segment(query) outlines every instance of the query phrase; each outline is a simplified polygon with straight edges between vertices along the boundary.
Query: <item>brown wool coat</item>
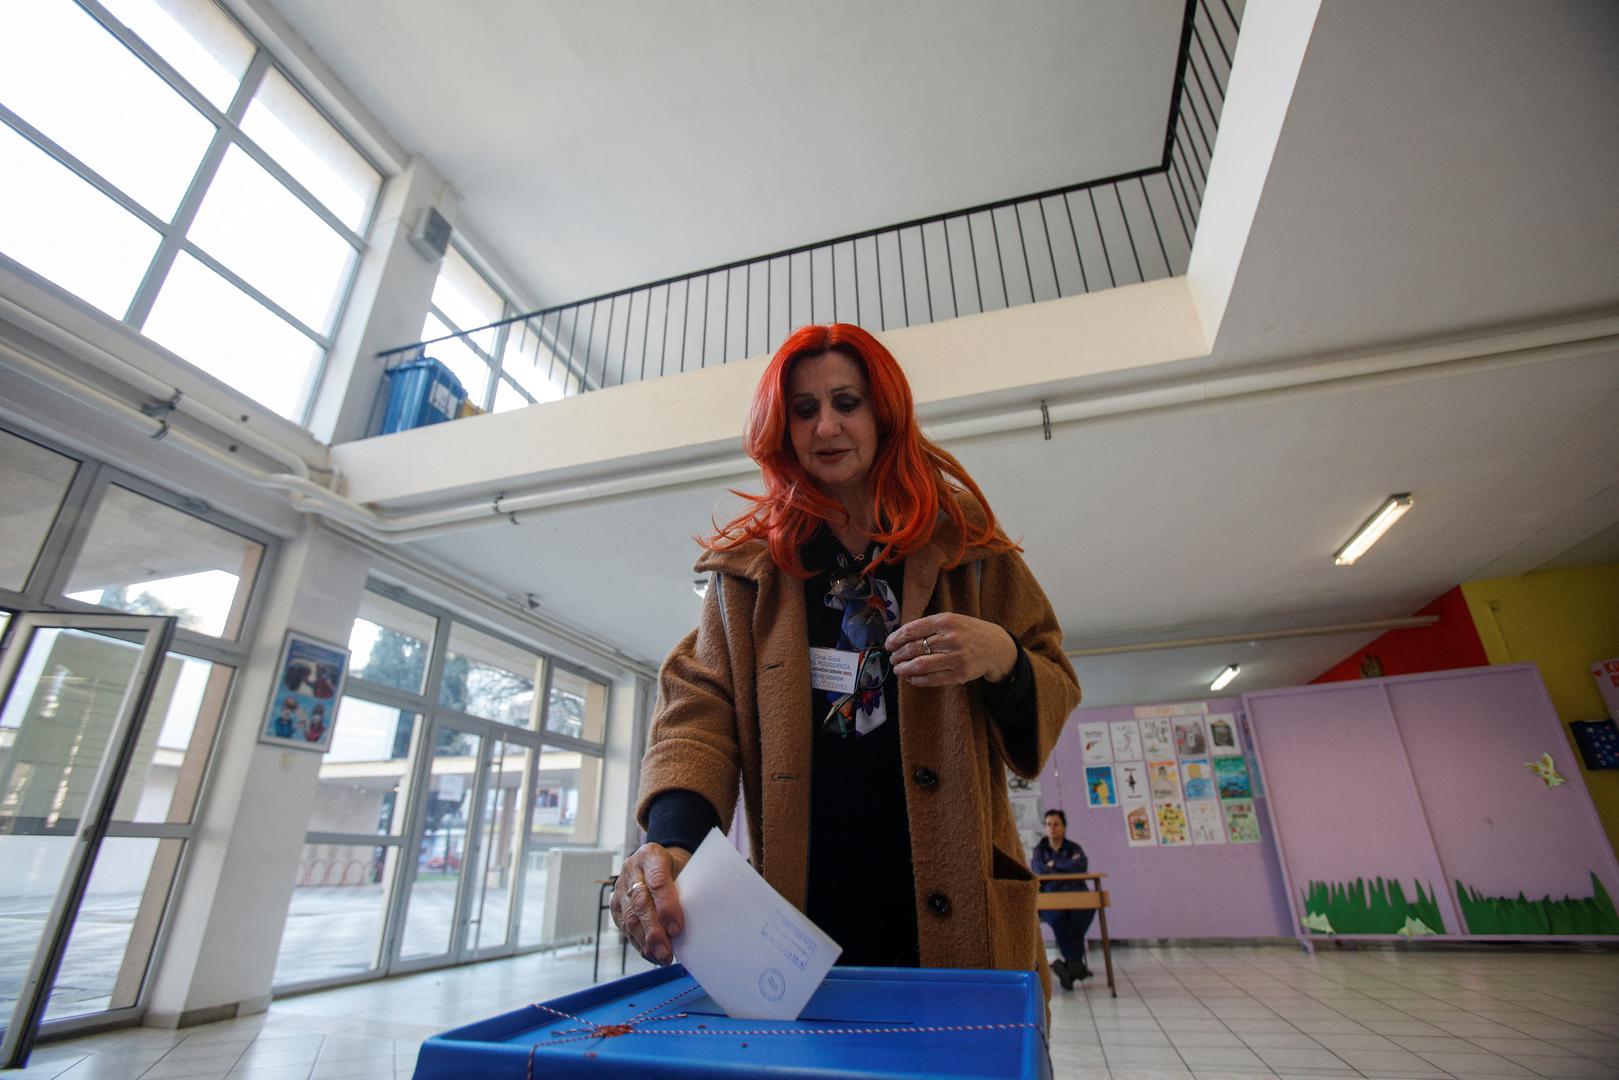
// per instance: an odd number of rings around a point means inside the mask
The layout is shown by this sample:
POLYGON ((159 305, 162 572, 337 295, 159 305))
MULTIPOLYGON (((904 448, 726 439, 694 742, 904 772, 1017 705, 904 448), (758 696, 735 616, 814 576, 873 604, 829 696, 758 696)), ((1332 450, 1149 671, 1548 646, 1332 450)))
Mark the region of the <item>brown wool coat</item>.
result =
MULTIPOLYGON (((1049 981, 1036 912, 1036 882, 1027 868, 1007 793, 1007 768, 1028 779, 1037 776, 1080 696, 1077 678, 1062 648, 1062 634, 1047 598, 1019 555, 969 547, 961 565, 946 570, 961 534, 942 513, 934 539, 904 563, 901 622, 940 612, 959 612, 1002 625, 1018 639, 1029 657, 1036 685, 1038 728, 1032 751, 1013 756, 974 685, 931 688, 898 685, 900 737, 911 836, 921 963, 930 967, 994 968, 1039 971, 1049 995, 1049 981), (937 775, 937 784, 925 788, 913 779, 924 767, 937 775), (948 899, 948 913, 938 915, 929 901, 937 894, 948 899)), ((664 790, 687 789, 707 797, 725 823, 732 820, 740 784, 754 865, 773 887, 802 911, 807 899, 812 740, 806 617, 802 581, 777 568, 762 540, 729 551, 704 553, 695 569, 717 575, 706 596, 699 625, 665 660, 641 776, 637 816, 644 828, 651 800, 664 790)), ((975 502, 962 499, 970 520, 982 518, 975 502)))

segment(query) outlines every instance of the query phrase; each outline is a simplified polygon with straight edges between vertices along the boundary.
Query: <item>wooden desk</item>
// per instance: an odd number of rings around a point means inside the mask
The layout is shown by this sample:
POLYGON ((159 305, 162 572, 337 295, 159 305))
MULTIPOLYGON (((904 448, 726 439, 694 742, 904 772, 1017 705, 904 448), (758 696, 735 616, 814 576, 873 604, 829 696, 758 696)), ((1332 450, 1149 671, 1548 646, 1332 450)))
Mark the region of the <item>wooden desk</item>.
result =
POLYGON ((1096 910, 1108 984, 1112 997, 1117 997, 1110 952, 1110 944, 1105 913, 1110 904, 1110 894, 1099 886, 1106 875, 1102 873, 1058 873, 1035 876, 1039 882, 1066 881, 1090 881, 1098 883, 1094 889, 1082 891, 1042 891, 1038 893, 1037 910, 1096 910))

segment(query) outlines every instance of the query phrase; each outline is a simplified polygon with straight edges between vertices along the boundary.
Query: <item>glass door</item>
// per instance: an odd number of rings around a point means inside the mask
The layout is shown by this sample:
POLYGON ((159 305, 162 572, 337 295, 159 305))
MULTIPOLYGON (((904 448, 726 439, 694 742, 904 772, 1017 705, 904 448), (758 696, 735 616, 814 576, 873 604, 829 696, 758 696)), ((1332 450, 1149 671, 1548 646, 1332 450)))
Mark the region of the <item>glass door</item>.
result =
POLYGON ((507 738, 492 738, 482 772, 483 778, 474 861, 476 873, 472 881, 468 918, 467 944, 470 957, 481 959, 513 952, 514 899, 517 893, 523 834, 524 790, 530 758, 530 749, 507 738))
POLYGON ((0 658, 0 867, 0 908, 8 927, 0 948, 0 1068, 24 1065, 49 1001, 75 922, 84 900, 137 744, 140 721, 151 702, 174 631, 174 617, 29 613, 16 618, 8 647, 0 658))
POLYGON ((468 850, 476 820, 477 792, 486 740, 482 732, 437 722, 430 730, 426 782, 421 786, 416 833, 416 856, 403 902, 404 913, 392 970, 399 970, 457 960, 459 953, 468 850))

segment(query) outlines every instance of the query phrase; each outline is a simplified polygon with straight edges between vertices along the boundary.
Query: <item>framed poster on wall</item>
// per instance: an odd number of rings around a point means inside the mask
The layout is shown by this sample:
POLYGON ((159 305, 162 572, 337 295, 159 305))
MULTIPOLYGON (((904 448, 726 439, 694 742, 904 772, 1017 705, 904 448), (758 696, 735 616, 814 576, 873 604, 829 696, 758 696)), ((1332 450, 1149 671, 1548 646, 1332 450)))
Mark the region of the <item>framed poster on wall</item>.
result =
POLYGON ((289 629, 275 671, 275 680, 259 735, 260 742, 322 752, 329 747, 346 676, 350 654, 348 650, 289 629))

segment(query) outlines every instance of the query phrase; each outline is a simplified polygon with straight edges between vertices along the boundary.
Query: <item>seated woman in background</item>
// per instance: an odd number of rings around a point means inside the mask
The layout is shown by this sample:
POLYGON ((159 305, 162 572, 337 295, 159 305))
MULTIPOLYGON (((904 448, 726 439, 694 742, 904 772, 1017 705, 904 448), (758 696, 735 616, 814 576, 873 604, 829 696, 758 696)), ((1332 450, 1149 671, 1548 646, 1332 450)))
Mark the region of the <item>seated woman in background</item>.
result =
MULTIPOLYGON (((1092 976, 1085 961, 1085 936, 1095 915, 1095 910, 1061 909, 1039 911, 1040 919, 1052 927, 1061 956, 1052 966, 1065 990, 1071 989, 1075 980, 1092 976)), ((1046 811, 1044 819, 1045 836, 1037 844, 1033 854, 1033 870, 1038 875, 1088 872, 1088 857, 1076 842, 1066 839, 1066 814, 1062 809, 1053 808, 1046 811)), ((1074 891, 1088 889, 1088 883, 1080 880, 1040 882, 1041 891, 1074 891)))
POLYGON ((1006 772, 1036 776, 1080 695, 1051 606, 971 478, 953 457, 920 434, 906 377, 888 350, 859 326, 802 327, 782 344, 756 390, 744 436, 747 452, 761 467, 765 490, 747 511, 706 539, 696 570, 712 575, 699 624, 666 659, 643 766, 637 813, 649 840, 626 860, 610 905, 615 920, 645 957, 666 964, 682 919, 675 879, 708 829, 733 818, 740 786, 754 867, 842 946, 841 964, 984 967, 1038 971, 1050 990, 1035 910, 1037 886, 1024 862, 1007 794, 1006 772))

